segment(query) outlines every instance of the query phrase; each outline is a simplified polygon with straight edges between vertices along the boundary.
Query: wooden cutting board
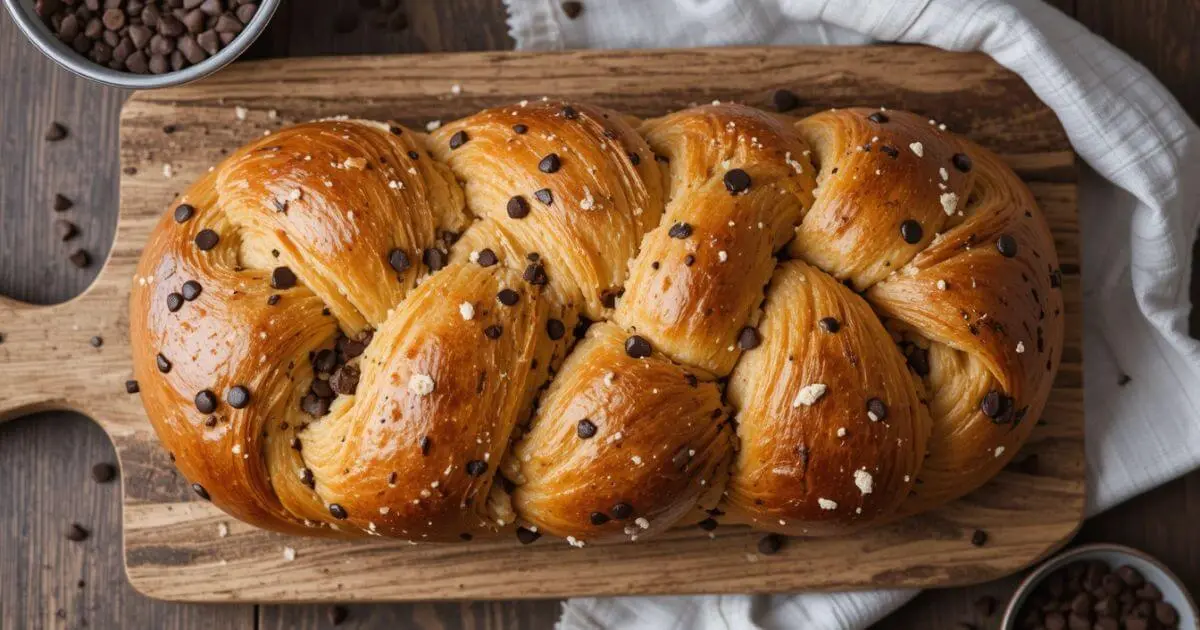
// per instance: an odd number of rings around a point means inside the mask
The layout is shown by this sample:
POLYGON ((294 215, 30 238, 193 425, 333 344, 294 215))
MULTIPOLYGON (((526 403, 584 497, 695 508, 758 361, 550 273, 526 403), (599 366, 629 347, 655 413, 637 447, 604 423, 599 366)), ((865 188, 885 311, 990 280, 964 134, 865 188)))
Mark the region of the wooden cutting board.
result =
POLYGON ((44 308, 0 299, 0 421, 44 409, 76 409, 97 420, 114 441, 122 466, 125 560, 129 578, 137 589, 155 598, 204 601, 342 601, 553 597, 666 593, 731 593, 956 585, 987 580, 1020 569, 1065 543, 1077 529, 1085 506, 1079 257, 1074 156, 1057 120, 1020 79, 983 55, 950 53, 921 47, 884 46, 867 48, 741 48, 675 51, 596 51, 561 53, 506 53, 294 59, 238 64, 194 86, 136 94, 125 106, 121 120, 121 217, 111 256, 95 284, 79 299, 44 308), (1014 465, 972 495, 931 513, 842 539, 792 539, 780 553, 766 557, 754 552, 760 535, 742 527, 721 527, 712 536, 696 528, 679 529, 651 541, 574 548, 548 537, 526 548, 513 541, 437 546, 375 540, 356 543, 282 537, 241 524, 194 496, 157 442, 137 397, 123 391, 130 369, 127 301, 133 270, 151 228, 175 195, 234 148, 286 123, 342 114, 402 122, 420 129, 430 120, 459 118, 482 108, 550 95, 587 100, 645 117, 718 98, 768 107, 777 88, 789 88, 803 101, 796 115, 831 107, 859 105, 909 109, 926 115, 1000 153, 1029 184, 1049 220, 1063 270, 1067 325, 1062 365, 1045 413, 1014 465), (977 548, 969 542, 976 528, 988 532, 987 544, 977 548), (88 342, 95 335, 104 340, 98 349, 88 342))

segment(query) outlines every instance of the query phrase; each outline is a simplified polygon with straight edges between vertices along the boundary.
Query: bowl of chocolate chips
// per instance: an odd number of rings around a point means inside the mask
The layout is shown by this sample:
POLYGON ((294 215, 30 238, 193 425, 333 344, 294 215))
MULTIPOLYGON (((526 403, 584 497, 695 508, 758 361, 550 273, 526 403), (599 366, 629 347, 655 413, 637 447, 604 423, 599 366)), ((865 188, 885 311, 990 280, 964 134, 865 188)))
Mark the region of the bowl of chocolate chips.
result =
POLYGON ((238 57, 261 34, 281 0, 3 0, 21 30, 42 52, 71 72, 102 83, 124 88, 145 89, 173 86, 193 81, 213 73, 238 57))
POLYGON ((1108 544, 1092 544, 1074 548, 1047 561, 1023 580, 1006 609, 1001 627, 1005 630, 1200 630, 1195 603, 1181 581, 1160 562, 1144 553, 1124 546, 1108 544))

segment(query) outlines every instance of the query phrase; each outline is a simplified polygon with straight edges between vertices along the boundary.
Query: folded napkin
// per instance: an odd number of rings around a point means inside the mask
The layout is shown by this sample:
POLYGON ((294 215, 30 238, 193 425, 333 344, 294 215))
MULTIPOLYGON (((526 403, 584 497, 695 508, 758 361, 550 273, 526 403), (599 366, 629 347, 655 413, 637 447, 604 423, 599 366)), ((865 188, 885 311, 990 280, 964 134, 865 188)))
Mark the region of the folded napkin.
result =
MULTIPOLYGON (((1172 97, 1143 67, 1057 10, 1036 0, 584 0, 582 14, 569 20, 557 0, 508 0, 511 32, 519 49, 628 48, 889 41, 924 44, 955 51, 980 50, 1020 75, 1057 114, 1078 154, 1092 168, 1083 173, 1079 199, 1083 249, 1085 410, 1089 513, 1097 512, 1200 466, 1200 343, 1187 336, 1188 294, 1192 246, 1200 219, 1200 131, 1172 97)), ((837 629, 865 627, 912 597, 914 590, 825 594, 574 599, 566 603, 560 627, 642 629, 776 628, 837 629)))

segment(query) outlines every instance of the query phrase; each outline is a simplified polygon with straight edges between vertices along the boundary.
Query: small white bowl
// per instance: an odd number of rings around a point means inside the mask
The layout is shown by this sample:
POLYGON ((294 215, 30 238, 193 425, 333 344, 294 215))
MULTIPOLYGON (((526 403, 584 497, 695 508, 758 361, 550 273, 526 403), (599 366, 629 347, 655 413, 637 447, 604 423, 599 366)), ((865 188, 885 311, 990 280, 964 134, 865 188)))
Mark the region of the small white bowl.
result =
POLYGON ((1121 566, 1128 565, 1139 571, 1147 582, 1153 583, 1162 593, 1164 601, 1174 606, 1179 616, 1179 629, 1184 630, 1200 630, 1196 604, 1178 577, 1156 559, 1138 550, 1116 544, 1090 544, 1071 549, 1048 560, 1025 578, 1018 587, 1005 610, 1001 630, 1016 630, 1018 621, 1018 616, 1025 601, 1049 574, 1073 562, 1083 560, 1098 560, 1106 562, 1114 570, 1121 566))
POLYGON ((131 89, 151 89, 180 85, 203 78, 224 67, 243 53, 263 31, 282 0, 259 0, 258 10, 242 31, 226 46, 213 55, 197 64, 179 70, 156 75, 118 71, 97 63, 78 53, 55 36, 36 13, 34 0, 0 0, 4 3, 20 30, 40 51, 59 65, 77 75, 106 85, 131 89))

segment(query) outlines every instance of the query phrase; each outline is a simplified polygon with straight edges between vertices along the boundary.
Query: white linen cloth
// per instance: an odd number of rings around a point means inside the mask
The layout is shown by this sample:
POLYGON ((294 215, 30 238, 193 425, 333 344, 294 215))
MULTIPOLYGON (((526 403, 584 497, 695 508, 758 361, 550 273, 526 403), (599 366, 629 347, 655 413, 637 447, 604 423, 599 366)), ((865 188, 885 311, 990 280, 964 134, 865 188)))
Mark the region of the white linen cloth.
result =
MULTIPOLYGON (((584 12, 574 20, 565 17, 557 0, 508 0, 511 32, 519 49, 631 48, 818 43, 863 43, 871 40, 919 43, 956 51, 980 50, 1022 76, 1044 102, 1055 110, 1078 154, 1090 165, 1081 182, 1080 205, 1083 253, 1085 403, 1089 514, 1097 512, 1200 466, 1200 343, 1187 336, 1191 250, 1200 220, 1200 131, 1172 97, 1141 65, 1041 0, 584 0, 584 12), (1125 387, 1116 386, 1121 373, 1133 378, 1125 387)), ((862 628, 914 596, 915 590, 848 593, 740 596, 583 598, 567 601, 560 627, 570 629, 862 628)))

